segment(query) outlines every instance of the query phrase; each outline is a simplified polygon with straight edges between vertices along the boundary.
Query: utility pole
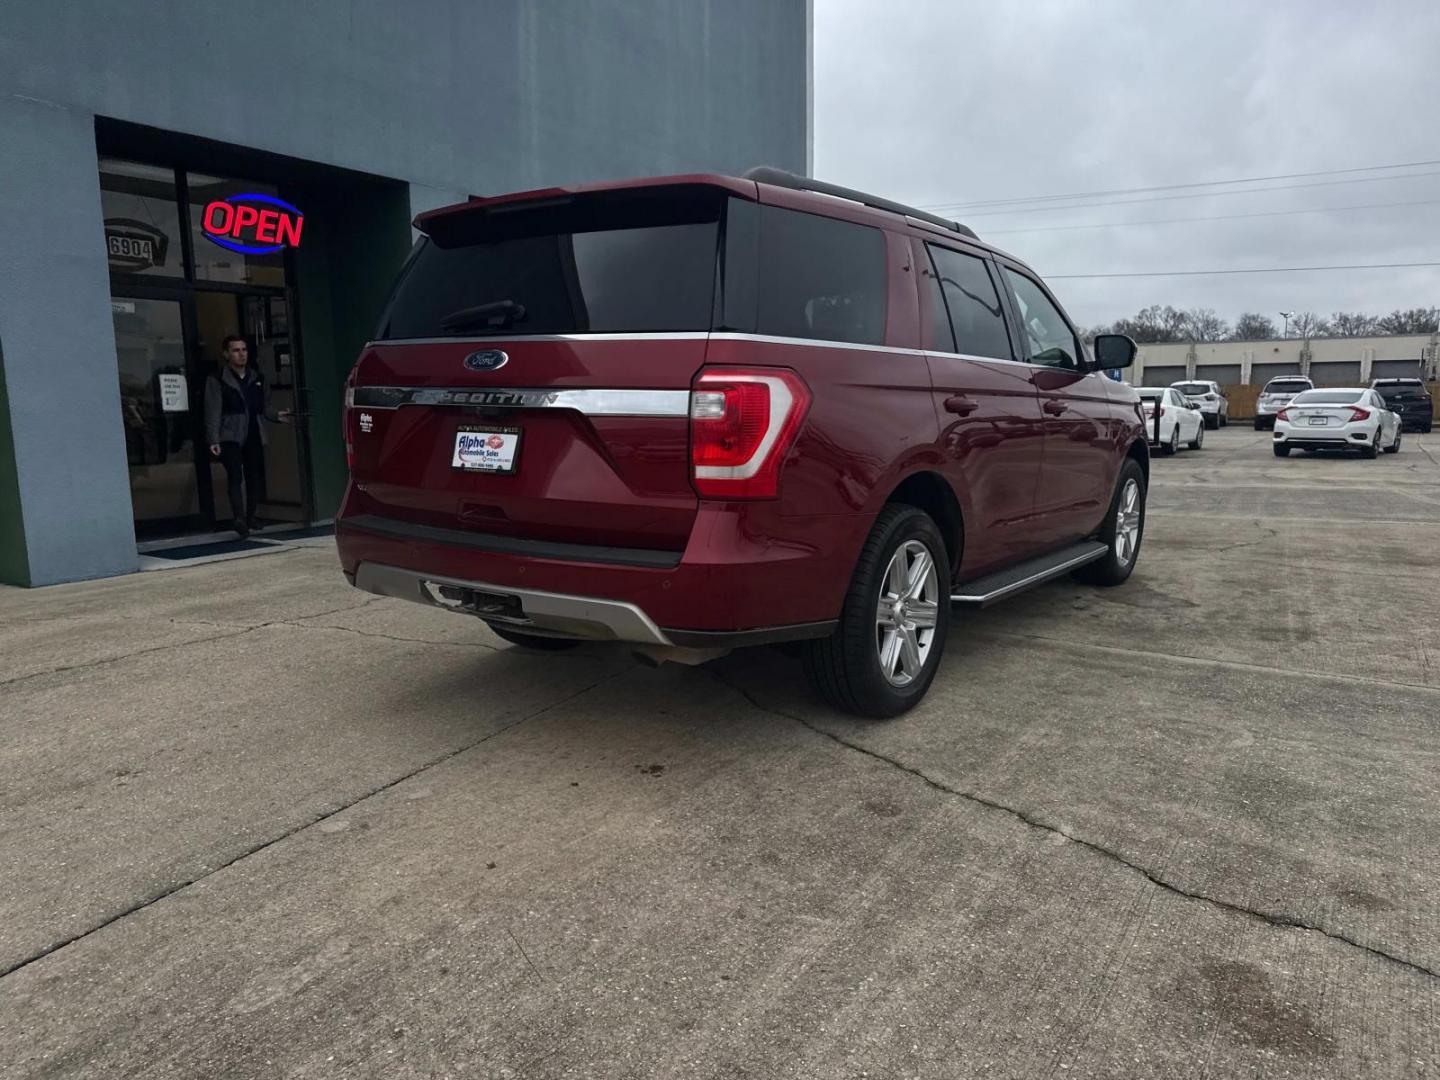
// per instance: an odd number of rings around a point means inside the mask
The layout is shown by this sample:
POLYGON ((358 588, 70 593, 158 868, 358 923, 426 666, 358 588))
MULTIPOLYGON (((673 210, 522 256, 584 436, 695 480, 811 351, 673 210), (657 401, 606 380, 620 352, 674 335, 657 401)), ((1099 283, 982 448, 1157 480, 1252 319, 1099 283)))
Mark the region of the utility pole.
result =
POLYGON ((1284 320, 1284 328, 1282 336, 1288 338, 1288 323, 1295 313, 1292 311, 1284 311, 1279 312, 1284 320))

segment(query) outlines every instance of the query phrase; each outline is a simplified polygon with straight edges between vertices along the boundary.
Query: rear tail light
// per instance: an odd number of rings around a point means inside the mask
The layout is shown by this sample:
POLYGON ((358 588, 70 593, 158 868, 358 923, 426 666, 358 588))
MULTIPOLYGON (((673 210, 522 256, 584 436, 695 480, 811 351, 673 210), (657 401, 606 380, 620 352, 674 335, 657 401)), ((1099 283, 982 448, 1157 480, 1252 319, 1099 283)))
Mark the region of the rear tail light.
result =
POLYGON ((691 457, 694 489, 704 498, 760 499, 777 497, 781 466, 801 427, 812 398, 803 380, 793 371, 776 368, 705 368, 697 378, 691 392, 690 425, 691 457))
POLYGON ((345 381, 342 414, 342 426, 347 466, 347 471, 353 473, 354 465, 355 417, 356 413, 354 405, 357 365, 350 372, 345 381))
POLYGON ((1358 407, 1350 406, 1351 417, 1350 422, 1364 421, 1370 418, 1371 414, 1370 410, 1358 407))
POLYGON ((1287 408, 1282 408, 1275 414, 1277 419, 1289 422, 1290 418, 1287 408))

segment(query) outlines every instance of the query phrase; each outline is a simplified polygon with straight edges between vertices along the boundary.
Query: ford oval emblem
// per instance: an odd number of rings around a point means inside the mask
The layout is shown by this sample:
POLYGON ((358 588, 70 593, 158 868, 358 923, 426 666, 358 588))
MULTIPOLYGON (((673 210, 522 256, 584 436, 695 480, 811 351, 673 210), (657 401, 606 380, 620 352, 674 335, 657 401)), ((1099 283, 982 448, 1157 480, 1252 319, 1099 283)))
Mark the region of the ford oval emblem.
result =
POLYGON ((477 351, 470 354, 464 359, 464 366, 468 369, 474 371, 492 371, 503 367, 509 360, 508 354, 501 350, 491 349, 477 351))

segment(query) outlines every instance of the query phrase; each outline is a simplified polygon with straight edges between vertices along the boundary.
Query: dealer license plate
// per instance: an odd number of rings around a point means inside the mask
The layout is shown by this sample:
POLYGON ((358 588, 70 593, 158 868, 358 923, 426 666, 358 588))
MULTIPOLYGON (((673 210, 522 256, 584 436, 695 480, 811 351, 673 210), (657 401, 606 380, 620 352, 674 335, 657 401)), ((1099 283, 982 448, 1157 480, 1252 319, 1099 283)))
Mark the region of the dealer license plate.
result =
POLYGON ((517 427, 462 425, 456 431, 451 467, 461 470, 506 474, 515 473, 521 429, 517 427))

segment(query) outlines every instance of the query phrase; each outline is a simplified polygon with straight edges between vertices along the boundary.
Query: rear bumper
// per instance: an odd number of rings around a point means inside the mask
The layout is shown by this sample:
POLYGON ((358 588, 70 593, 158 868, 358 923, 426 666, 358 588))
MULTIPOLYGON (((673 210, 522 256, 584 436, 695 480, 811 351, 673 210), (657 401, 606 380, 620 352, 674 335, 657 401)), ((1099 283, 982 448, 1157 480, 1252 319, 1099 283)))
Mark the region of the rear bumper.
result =
MULTIPOLYGON (((518 628, 582 638, 698 648, 721 648, 825 636, 832 631, 870 520, 862 515, 774 518, 785 525, 784 538, 766 534, 764 512, 752 516, 753 507, 724 504, 700 511, 685 551, 668 566, 592 561, 572 553, 526 554, 467 545, 420 534, 409 523, 389 521, 390 530, 361 515, 341 516, 335 529, 343 570, 354 585, 367 591, 457 611, 518 628)), ((629 559, 629 551, 597 548, 629 559)))
POLYGON ((1274 443, 1298 448, 1335 449, 1358 448, 1372 445, 1379 437, 1379 428, 1372 431, 1352 428, 1338 429, 1323 434, 1291 427, 1277 426, 1273 438, 1274 443))

